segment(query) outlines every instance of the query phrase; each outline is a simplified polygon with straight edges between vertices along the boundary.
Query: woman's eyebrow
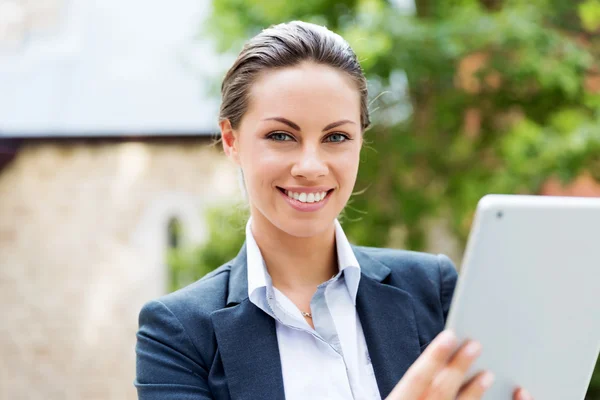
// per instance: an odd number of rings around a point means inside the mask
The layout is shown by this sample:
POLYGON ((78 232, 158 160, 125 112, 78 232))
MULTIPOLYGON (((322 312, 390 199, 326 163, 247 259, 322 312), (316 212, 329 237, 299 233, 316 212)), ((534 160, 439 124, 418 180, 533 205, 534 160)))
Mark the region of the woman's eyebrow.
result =
MULTIPOLYGON (((298 125, 291 121, 285 118, 281 117, 270 117, 272 118, 267 118, 263 119, 263 121, 274 120, 285 124, 298 131, 302 131, 298 125)), ((337 127, 347 123, 354 124, 355 124, 355 122, 350 120, 344 119, 346 120, 342 120, 334 122, 329 124, 323 128, 323 132, 337 127)))
POLYGON ((291 121, 285 118, 281 117, 274 117, 270 118, 266 118, 262 120, 265 121, 272 120, 277 121, 283 123, 298 131, 301 131, 300 127, 298 125, 291 121))
POLYGON ((326 131, 335 128, 344 124, 350 123, 351 124, 355 124, 355 122, 350 120, 342 120, 328 124, 324 129, 323 127, 323 131, 326 131))

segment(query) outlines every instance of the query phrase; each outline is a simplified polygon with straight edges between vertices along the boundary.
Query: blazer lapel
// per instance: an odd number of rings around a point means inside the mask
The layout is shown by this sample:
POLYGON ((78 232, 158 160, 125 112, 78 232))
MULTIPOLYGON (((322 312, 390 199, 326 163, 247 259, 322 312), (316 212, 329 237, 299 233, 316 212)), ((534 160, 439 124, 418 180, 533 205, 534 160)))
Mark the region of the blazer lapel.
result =
POLYGON ((211 314, 219 351, 222 361, 230 393, 231 399, 285 399, 279 349, 276 334, 275 321, 252 303, 248 298, 247 287, 247 275, 246 252, 244 245, 238 255, 232 262, 227 303, 227 307, 211 314))
POLYGON ((412 296, 404 290, 382 283, 391 272, 389 268, 357 248, 353 249, 361 267, 362 274, 358 290, 356 308, 363 330, 369 352, 380 394, 385 399, 410 366, 420 356, 420 348, 417 328, 412 301, 412 296))
MULTIPOLYGON (((232 261, 227 302, 227 307, 211 314, 219 350, 232 399, 254 399, 259 398, 284 399, 284 389, 279 351, 274 320, 249 301, 247 290, 247 270, 245 245, 236 258, 232 261)), ((361 267, 362 273, 357 296, 356 308, 363 330, 381 397, 385 398, 420 354, 418 334, 411 295, 404 290, 383 283, 391 273, 390 269, 358 248, 353 246, 354 253, 361 267)))

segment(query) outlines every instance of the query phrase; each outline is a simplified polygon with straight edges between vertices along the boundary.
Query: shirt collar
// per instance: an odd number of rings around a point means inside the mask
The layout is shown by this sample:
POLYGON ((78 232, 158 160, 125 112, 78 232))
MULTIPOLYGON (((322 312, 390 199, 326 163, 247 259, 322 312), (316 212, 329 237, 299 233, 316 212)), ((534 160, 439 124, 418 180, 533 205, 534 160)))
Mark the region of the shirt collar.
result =
MULTIPOLYGON (((338 262, 339 274, 335 277, 340 277, 343 271, 345 283, 355 305, 361 273, 359 264, 348 240, 337 218, 334 222, 335 226, 336 247, 338 262)), ((259 248, 252 234, 251 228, 252 218, 250 218, 246 226, 246 239, 247 261, 248 283, 248 296, 252 298, 252 293, 259 288, 266 288, 272 286, 272 282, 259 248)))
POLYGON ((251 299, 253 298, 252 293, 258 289, 267 287, 267 280, 270 285, 270 278, 263 258, 251 231, 251 226, 252 218, 250 218, 246 226, 246 241, 247 261, 248 283, 248 294, 251 299))
POLYGON ((354 304, 356 304, 356 299, 361 273, 360 265, 346 236, 338 220, 336 218, 335 223, 336 244, 338 260, 338 266, 341 274, 343 270, 346 285, 354 304))

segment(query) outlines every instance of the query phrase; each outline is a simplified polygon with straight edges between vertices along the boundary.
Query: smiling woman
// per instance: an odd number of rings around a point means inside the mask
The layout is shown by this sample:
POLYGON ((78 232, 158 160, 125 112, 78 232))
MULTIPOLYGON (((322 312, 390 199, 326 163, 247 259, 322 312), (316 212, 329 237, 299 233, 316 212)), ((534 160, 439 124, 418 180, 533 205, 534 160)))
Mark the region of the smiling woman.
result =
MULTIPOLYGON (((246 229, 246 243, 236 258, 194 284, 148 304, 141 310, 138 336, 136 385, 140 399, 353 399, 478 399, 492 383, 493 374, 483 371, 465 383, 464 374, 482 349, 478 342, 469 341, 460 346, 451 331, 438 335, 443 329, 458 274, 448 257, 386 249, 364 248, 350 245, 337 218, 350 198, 356 180, 364 132, 369 125, 366 82, 356 56, 344 39, 323 27, 301 22, 293 22, 268 28, 248 42, 223 80, 220 125, 224 153, 241 168, 251 213, 246 229)), ((515 390, 515 399, 528 399, 526 391, 515 390)))
MULTIPOLYGON (((225 151, 243 170, 250 203, 254 235, 282 239, 278 233, 266 233, 272 230, 282 231, 296 238, 301 237, 315 242, 332 241, 334 227, 332 222, 345 206, 352 192, 356 178, 362 141, 361 117, 361 102, 356 83, 346 74, 333 67, 321 65, 313 61, 304 61, 292 68, 282 68, 259 74, 250 89, 248 107, 236 129, 229 119, 221 116, 222 139, 225 151), (326 202, 314 204, 314 192, 327 192, 326 202), (289 199, 278 188, 298 194, 298 201, 281 201, 289 199), (311 206, 306 203, 312 196, 311 206), (295 212, 309 210, 313 213, 295 212)), ((319 271, 327 276, 334 271, 319 271)))

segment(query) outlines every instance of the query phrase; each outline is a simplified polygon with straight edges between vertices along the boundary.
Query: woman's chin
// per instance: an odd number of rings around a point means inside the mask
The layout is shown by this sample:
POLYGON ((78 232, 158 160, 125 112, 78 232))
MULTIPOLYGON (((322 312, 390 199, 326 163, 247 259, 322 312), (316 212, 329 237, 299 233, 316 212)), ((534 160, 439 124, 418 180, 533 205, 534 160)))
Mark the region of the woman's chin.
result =
POLYGON ((286 216, 286 217, 280 219, 275 225, 282 231, 288 234, 288 235, 300 238, 307 238, 319 235, 331 228, 334 218, 327 218, 323 216, 319 216, 319 218, 296 218, 286 216))

